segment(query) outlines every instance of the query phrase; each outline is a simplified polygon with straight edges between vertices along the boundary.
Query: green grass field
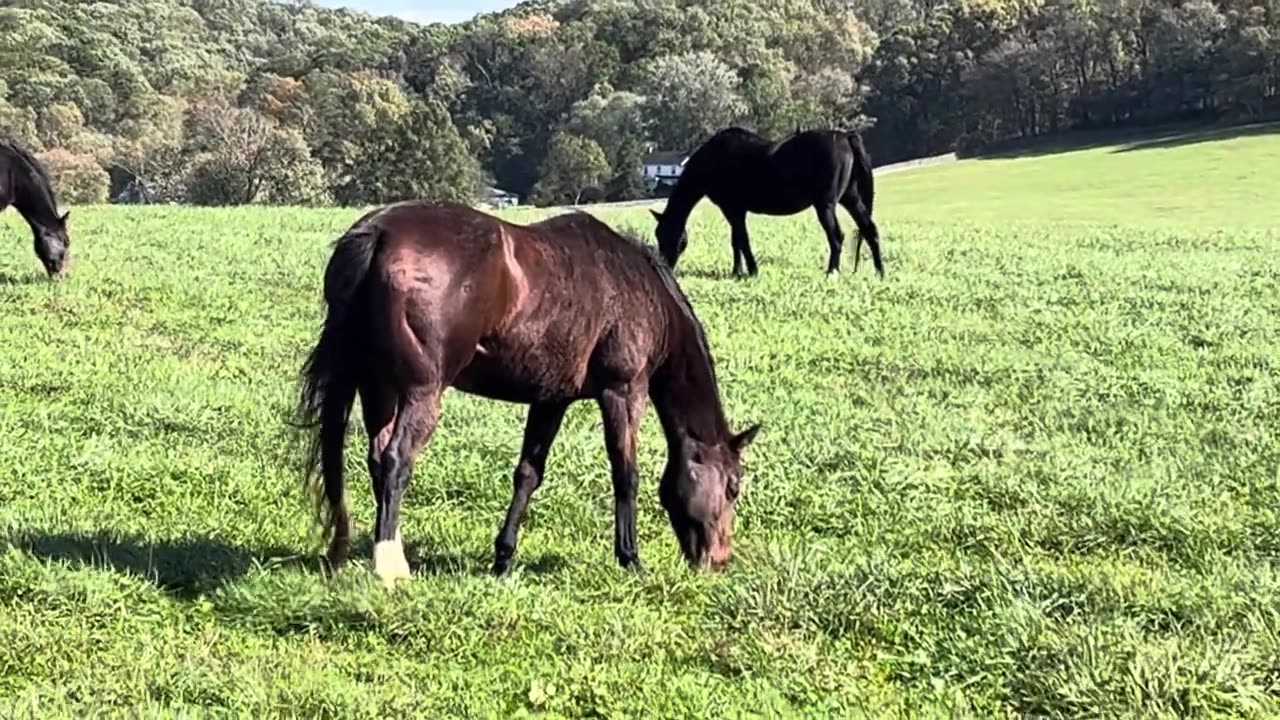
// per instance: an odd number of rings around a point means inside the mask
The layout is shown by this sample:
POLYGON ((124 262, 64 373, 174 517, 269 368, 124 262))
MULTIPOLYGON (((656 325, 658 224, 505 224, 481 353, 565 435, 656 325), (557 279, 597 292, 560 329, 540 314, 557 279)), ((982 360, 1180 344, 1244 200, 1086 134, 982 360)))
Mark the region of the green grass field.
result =
MULTIPOLYGON (((640 541, 647 577, 621 572, 612 559, 612 496, 597 410, 583 403, 571 412, 524 525, 515 574, 499 582, 486 574, 520 440, 524 409, 450 393, 441 429, 420 461, 406 503, 404 532, 415 579, 387 593, 368 567, 372 510, 360 431, 352 429, 348 484, 360 539, 356 562, 331 581, 318 572, 318 545, 286 426, 298 369, 320 326, 320 276, 332 242, 358 210, 75 208, 73 276, 56 286, 42 281, 23 222, 9 211, 0 226, 0 716, 58 717, 133 710, 148 716, 202 708, 248 717, 609 717, 868 716, 1275 717, 1280 711, 1280 126, 1258 130, 951 165, 885 175, 876 201, 890 277, 878 283, 869 269, 825 280, 826 246, 813 214, 749 221, 763 275, 751 282, 731 281, 727 227, 707 204, 698 213, 680 278, 707 329, 732 421, 767 423, 749 456, 733 566, 718 576, 687 572, 655 495, 664 446, 652 411, 643 430, 640 541)), ((603 210, 605 219, 649 230, 645 209, 603 210)))

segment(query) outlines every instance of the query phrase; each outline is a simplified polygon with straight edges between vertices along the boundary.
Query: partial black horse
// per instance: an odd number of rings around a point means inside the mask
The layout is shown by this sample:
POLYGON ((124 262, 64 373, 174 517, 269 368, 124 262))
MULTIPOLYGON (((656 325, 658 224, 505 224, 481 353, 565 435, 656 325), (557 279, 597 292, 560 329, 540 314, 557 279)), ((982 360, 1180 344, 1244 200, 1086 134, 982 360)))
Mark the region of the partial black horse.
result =
POLYGON ((686 224, 696 203, 707 197, 720 209, 731 228, 735 275, 741 276, 744 259, 749 275, 757 275, 758 267, 750 245, 746 224, 747 213, 788 216, 813 207, 826 234, 830 250, 828 274, 838 273, 844 237, 837 218, 836 206, 841 204, 851 214, 859 230, 859 242, 855 249, 855 267, 857 271, 862 239, 867 240, 878 276, 884 277, 877 226, 872 219, 874 181, 870 158, 857 134, 831 130, 808 130, 777 144, 743 128, 724 129, 703 144, 689 158, 662 214, 654 211, 657 222, 656 236, 663 256, 673 268, 687 245, 686 224))
POLYGON ((14 141, 0 140, 0 212, 13 205, 33 229, 35 253, 51 278, 64 273, 69 256, 70 244, 66 224, 70 212, 59 215, 51 182, 45 169, 34 156, 14 141))
POLYGON ((338 240, 325 272, 324 293, 329 309, 319 340, 304 366, 299 412, 304 426, 312 429, 311 469, 318 467, 321 508, 328 507, 329 563, 340 566, 346 556, 350 531, 344 496, 343 457, 348 416, 358 393, 369 440, 368 466, 377 502, 374 569, 388 585, 409 575, 400 538, 400 504, 411 477, 415 457, 429 441, 440 419, 442 395, 450 386, 477 396, 530 405, 509 511, 495 541, 494 573, 506 573, 516 550, 518 526, 533 492, 541 484, 548 454, 570 403, 594 399, 602 412, 615 501, 615 556, 622 566, 640 568, 636 534, 637 437, 647 400, 652 400, 667 439, 668 458, 658 493, 687 562, 698 567, 728 562, 743 451, 757 434, 758 426, 736 435, 725 417, 711 355, 702 328, 663 260, 650 248, 623 237, 589 215, 574 213, 526 226, 514 225, 464 206, 407 202, 384 207, 362 217, 338 240))

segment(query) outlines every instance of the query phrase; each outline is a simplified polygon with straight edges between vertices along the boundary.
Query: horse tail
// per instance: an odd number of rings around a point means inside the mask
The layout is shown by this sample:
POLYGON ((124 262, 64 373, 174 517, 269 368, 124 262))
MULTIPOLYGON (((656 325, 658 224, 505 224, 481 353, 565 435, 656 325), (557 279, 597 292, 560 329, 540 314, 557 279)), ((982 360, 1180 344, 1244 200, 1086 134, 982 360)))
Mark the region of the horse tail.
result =
POLYGON ((306 455, 304 490, 315 502, 317 522, 323 526, 325 538, 331 540, 329 559, 334 565, 343 561, 349 535, 349 518, 344 499, 344 448, 348 421, 358 388, 363 325, 361 309, 366 303, 364 287, 379 244, 381 229, 361 221, 338 240, 325 272, 324 285, 327 313, 319 339, 302 367, 300 396, 297 407, 298 426, 307 432, 309 443, 306 455))
POLYGON ((854 155, 853 180, 857 191, 867 209, 868 215, 872 215, 874 202, 874 177, 871 159, 859 135, 853 132, 847 132, 846 138, 854 155))

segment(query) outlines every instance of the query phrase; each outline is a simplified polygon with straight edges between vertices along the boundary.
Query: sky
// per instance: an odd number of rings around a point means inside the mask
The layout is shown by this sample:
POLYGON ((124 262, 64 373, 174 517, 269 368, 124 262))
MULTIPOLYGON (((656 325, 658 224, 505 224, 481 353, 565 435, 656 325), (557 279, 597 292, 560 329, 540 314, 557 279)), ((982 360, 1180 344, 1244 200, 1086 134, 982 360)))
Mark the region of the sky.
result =
POLYGON ((317 5, 329 7, 344 7, 371 13, 377 15, 394 15, 407 20, 422 22, 459 22, 467 20, 479 13, 495 11, 516 5, 516 0, 315 0, 317 5))

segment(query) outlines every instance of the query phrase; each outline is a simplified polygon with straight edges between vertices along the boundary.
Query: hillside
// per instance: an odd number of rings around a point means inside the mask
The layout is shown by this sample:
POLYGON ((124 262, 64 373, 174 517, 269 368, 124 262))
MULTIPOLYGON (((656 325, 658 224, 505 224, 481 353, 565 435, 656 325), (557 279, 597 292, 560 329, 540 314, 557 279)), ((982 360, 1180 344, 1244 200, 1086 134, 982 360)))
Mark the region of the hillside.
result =
POLYGON ((1225 128, 1129 134, 1121 142, 1102 132, 1101 137, 1077 136, 1065 142, 1031 144, 1014 153, 892 173, 879 184, 885 216, 893 221, 944 222, 950 218, 963 222, 1012 223, 1034 222, 1114 224, 1119 226, 1176 225, 1199 229, 1246 227, 1280 228, 1280 204, 1275 201, 1276 188, 1280 188, 1280 123, 1225 128))
POLYGON ((202 204, 353 205, 409 196, 467 198, 489 183, 546 205, 586 197, 622 201, 645 194, 635 168, 648 150, 689 151, 719 128, 739 123, 776 138, 802 127, 864 128, 872 155, 887 162, 1085 127, 1140 126, 1187 119, 1210 120, 1275 117, 1280 74, 1280 14, 1250 0, 1172 3, 1137 0, 1120 8, 1061 0, 857 0, 853 2, 724 0, 539 0, 455 26, 427 26, 300 3, 263 0, 132 0, 124 2, 28 0, 0 8, 0 134, 13 135, 45 157, 70 203, 142 197, 202 204))

